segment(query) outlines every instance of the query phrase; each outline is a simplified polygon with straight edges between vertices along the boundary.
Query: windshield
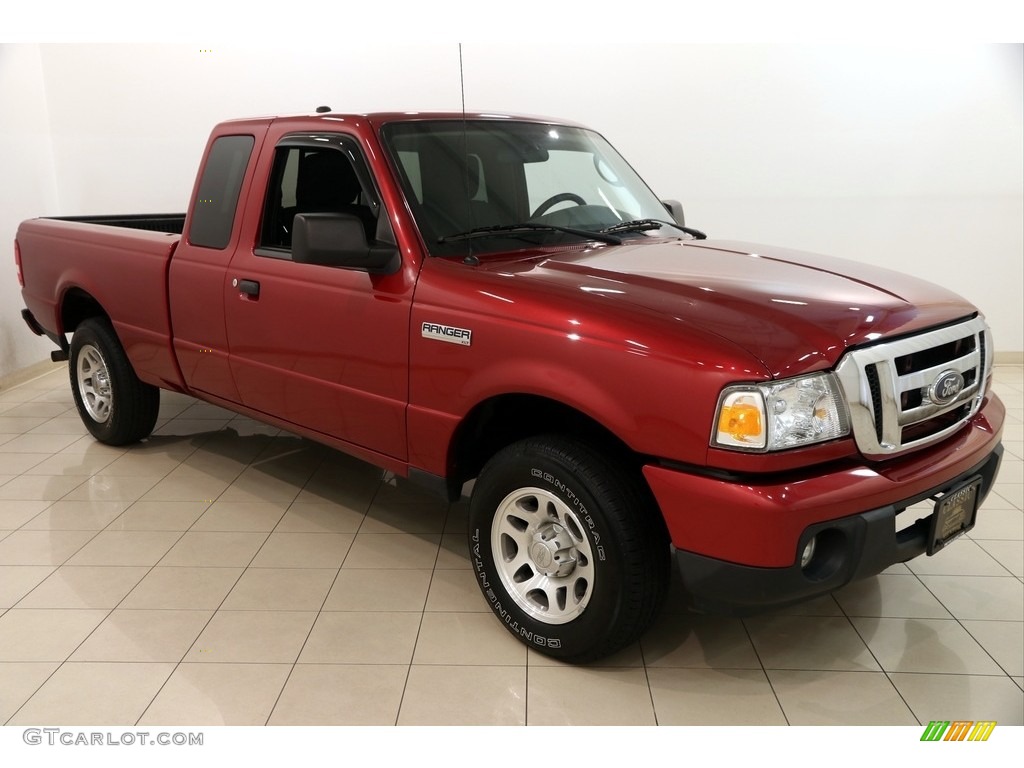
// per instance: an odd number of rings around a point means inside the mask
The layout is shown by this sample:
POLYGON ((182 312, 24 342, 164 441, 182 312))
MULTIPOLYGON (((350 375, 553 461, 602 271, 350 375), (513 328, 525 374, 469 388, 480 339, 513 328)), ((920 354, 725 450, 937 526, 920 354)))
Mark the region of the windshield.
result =
MULTIPOLYGON (((496 120, 431 120, 387 124, 382 134, 428 249, 435 255, 477 254, 546 245, 578 243, 601 230, 637 220, 666 221, 664 228, 654 225, 626 228, 630 237, 680 236, 664 206, 603 137, 584 129, 559 125, 496 120)), ((595 238, 616 243, 623 236, 595 238)))

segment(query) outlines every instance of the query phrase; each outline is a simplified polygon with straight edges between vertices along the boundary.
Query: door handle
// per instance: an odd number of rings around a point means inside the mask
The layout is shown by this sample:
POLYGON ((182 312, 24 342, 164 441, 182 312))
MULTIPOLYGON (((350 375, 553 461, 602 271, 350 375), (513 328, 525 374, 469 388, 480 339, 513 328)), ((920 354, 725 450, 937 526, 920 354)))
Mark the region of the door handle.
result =
POLYGON ((238 280, 237 278, 232 281, 232 285, 238 288, 241 293, 255 298, 259 296, 260 290, 260 283, 257 281, 245 279, 238 280))

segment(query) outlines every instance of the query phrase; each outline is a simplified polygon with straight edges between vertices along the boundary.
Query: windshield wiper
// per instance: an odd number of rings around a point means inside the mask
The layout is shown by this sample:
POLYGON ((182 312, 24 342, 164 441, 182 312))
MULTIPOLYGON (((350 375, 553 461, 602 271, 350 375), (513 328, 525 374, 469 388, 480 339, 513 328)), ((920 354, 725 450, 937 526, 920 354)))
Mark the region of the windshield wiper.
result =
POLYGON ((675 223, 648 218, 622 222, 600 230, 601 233, 637 232, 659 229, 666 225, 673 227, 693 236, 696 239, 706 239, 707 235, 702 231, 675 223))
POLYGON ((543 232, 561 232, 605 243, 617 245, 621 244, 622 240, 604 230, 600 231, 593 231, 561 226, 523 222, 523 223, 477 227, 465 232, 439 237, 437 243, 445 243, 484 237, 493 237, 503 235, 538 231, 543 232))

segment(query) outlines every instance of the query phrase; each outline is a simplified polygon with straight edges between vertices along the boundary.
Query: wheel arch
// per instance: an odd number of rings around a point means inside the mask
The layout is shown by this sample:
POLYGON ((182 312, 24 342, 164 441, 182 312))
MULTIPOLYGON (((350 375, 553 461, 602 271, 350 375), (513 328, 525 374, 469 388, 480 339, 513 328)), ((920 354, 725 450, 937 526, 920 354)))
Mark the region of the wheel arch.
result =
POLYGON ((60 334, 72 333, 85 320, 95 317, 102 317, 110 322, 110 317, 99 301, 86 291, 78 287, 70 287, 64 293, 61 299, 59 314, 60 334))
POLYGON ((561 434, 583 440, 592 445, 597 446, 617 460, 625 462, 638 472, 644 457, 633 450, 611 430, 589 415, 560 401, 539 395, 523 393, 510 393, 490 397, 474 406, 461 421, 453 433, 448 450, 448 487, 460 488, 467 481, 476 477, 489 459, 506 446, 523 439, 544 434, 561 434))

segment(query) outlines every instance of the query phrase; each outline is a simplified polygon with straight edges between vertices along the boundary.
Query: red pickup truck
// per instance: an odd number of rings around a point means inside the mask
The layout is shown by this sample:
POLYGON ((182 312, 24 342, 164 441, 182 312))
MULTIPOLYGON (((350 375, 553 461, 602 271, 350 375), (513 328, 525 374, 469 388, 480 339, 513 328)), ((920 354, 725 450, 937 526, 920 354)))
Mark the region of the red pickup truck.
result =
POLYGON ((696 609, 744 613, 807 599, 946 545, 972 526, 999 468, 1004 407, 990 389, 993 348, 989 329, 977 309, 950 291, 895 272, 817 255, 705 237, 685 224, 679 203, 659 200, 603 137, 579 125, 517 116, 407 113, 351 115, 322 110, 312 115, 228 121, 213 129, 186 215, 38 218, 21 224, 14 249, 30 328, 57 343, 54 359, 68 359, 74 399, 88 429, 100 441, 121 445, 146 438, 156 422, 160 388, 184 392, 333 446, 456 498, 473 479, 468 534, 470 558, 484 598, 509 631, 544 653, 579 662, 604 656, 639 638, 663 603, 673 558, 696 609))

